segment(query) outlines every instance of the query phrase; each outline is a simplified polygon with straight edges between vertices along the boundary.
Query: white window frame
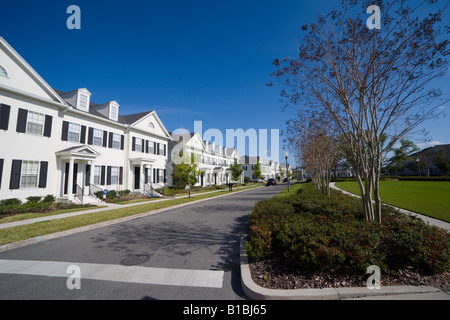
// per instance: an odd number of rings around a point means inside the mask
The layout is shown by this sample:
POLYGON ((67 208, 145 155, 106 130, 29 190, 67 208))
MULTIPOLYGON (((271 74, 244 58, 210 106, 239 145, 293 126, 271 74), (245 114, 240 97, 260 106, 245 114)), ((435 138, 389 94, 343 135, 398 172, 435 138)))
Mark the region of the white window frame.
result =
POLYGON ((94 128, 93 133, 93 142, 92 140, 93 145, 100 146, 104 145, 103 144, 103 130, 97 129, 94 128))
POLYGON ((26 160, 22 161, 22 166, 20 180, 20 188, 23 189, 27 189, 36 188, 38 187, 39 179, 39 174, 40 162, 38 161, 33 161, 26 160))
POLYGON ((111 185, 118 185, 119 183, 119 167, 111 167, 111 185))
POLYGON ((115 120, 119 119, 118 118, 118 107, 114 106, 111 106, 110 109, 110 119, 115 120))
POLYGON ((97 165, 96 165, 94 167, 94 174, 93 181, 94 185, 95 185, 99 186, 101 181, 100 182, 101 176, 101 166, 97 165))
POLYGON ((147 142, 148 146, 149 154, 155 154, 154 146, 154 142, 149 140, 147 142))
POLYGON ((81 110, 88 111, 88 96, 84 94, 80 94, 79 97, 79 109, 81 110))
POLYGON ((81 129, 81 125, 74 123, 69 122, 68 135, 68 141, 75 142, 80 142, 81 129))
POLYGON ((135 142, 135 150, 136 152, 140 152, 142 151, 142 147, 143 139, 139 138, 136 137, 135 142))
POLYGON ((2 76, 8 78, 9 78, 8 75, 8 73, 4 67, 0 65, 0 76, 2 76))
POLYGON ((28 111, 27 116, 26 129, 26 133, 29 134, 39 135, 43 135, 44 126, 45 120, 45 116, 44 114, 32 111, 28 111), (39 129, 38 131, 39 127, 40 125, 40 131, 39 129))
POLYGON ((119 134, 113 133, 112 139, 113 137, 112 148, 115 149, 120 149, 121 145, 121 135, 119 134))
POLYGON ((158 171, 159 177, 159 181, 160 183, 164 183, 164 169, 159 169, 158 171))
POLYGON ((159 145, 159 155, 165 156, 164 155, 164 145, 165 144, 161 143, 159 145))

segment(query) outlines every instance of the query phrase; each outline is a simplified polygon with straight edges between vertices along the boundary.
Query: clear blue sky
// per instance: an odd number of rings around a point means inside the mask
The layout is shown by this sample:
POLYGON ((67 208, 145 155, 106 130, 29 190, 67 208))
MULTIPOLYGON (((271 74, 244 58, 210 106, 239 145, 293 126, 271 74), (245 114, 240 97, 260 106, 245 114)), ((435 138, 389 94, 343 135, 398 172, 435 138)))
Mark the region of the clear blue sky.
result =
MULTIPOLYGON (((86 87, 92 94, 91 101, 98 103, 115 100, 121 105, 120 113, 124 115, 155 109, 170 132, 180 127, 192 131, 196 120, 203 120, 203 129, 216 128, 225 133, 225 129, 285 129, 285 121, 292 116, 281 111, 279 87, 268 87, 273 59, 296 55, 296 42, 301 40, 300 26, 312 22, 316 14, 329 12, 339 0, 285 0, 277 1, 255 0, 188 0, 110 1, 60 0, 6 1, 1 6, 0 35, 13 46, 52 87, 64 91, 86 87), (67 7, 74 4, 81 8, 81 30, 70 30, 66 28, 67 7)), ((434 141, 449 143, 450 117, 426 125, 434 141)), ((449 75, 442 80, 444 90, 448 95, 450 80, 449 75)), ((280 150, 280 160, 284 161, 284 151, 280 150)), ((280 149, 284 145, 280 137, 280 149)))

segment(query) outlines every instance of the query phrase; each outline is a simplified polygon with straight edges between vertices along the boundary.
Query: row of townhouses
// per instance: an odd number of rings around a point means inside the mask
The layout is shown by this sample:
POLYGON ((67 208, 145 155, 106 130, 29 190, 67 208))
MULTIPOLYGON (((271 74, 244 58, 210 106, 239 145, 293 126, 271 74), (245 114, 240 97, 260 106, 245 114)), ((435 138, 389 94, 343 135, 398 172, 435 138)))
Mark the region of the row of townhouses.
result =
POLYGON ((287 166, 288 170, 286 170, 286 164, 277 162, 278 161, 264 159, 258 156, 249 156, 245 155, 240 158, 240 162, 244 171, 244 176, 249 178, 252 181, 256 181, 258 180, 254 173, 255 167, 259 162, 261 170, 262 180, 275 179, 278 177, 287 177, 287 172, 290 172, 291 168, 289 164, 287 166))
MULTIPOLYGON (((62 92, 51 87, 4 39, 0 38, 0 199, 18 198, 23 200, 30 196, 44 196, 51 193, 61 200, 88 202, 94 198, 92 193, 103 190, 127 190, 142 193, 171 184, 171 159, 169 155, 181 138, 176 135, 172 138, 155 111, 151 111, 121 116, 119 103, 112 101, 97 104, 91 101, 91 92, 84 87, 68 92, 62 92)), ((198 185, 224 184, 230 182, 231 177, 229 167, 239 156, 235 149, 230 149, 203 141, 198 134, 192 134, 187 142, 192 145, 192 150, 200 155, 198 185)))

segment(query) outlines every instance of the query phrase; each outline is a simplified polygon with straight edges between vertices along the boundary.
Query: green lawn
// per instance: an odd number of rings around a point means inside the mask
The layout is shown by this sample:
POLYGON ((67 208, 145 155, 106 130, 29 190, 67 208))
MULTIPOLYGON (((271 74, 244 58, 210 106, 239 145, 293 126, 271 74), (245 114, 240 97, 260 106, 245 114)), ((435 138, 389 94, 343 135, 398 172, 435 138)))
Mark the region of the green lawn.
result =
MULTIPOLYGON (((445 221, 450 223, 450 182, 446 181, 380 181, 380 192, 381 200, 385 203, 416 212, 445 221)), ((358 195, 360 194, 359 187, 357 182, 339 182, 335 185, 339 188, 358 195)))

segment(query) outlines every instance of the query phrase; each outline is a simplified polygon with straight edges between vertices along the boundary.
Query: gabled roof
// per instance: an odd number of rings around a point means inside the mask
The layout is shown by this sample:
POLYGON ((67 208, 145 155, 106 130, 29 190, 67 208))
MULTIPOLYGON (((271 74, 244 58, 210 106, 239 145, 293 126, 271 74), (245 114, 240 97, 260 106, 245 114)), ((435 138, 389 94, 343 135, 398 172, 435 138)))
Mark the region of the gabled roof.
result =
POLYGON ((3 47, 6 51, 6 53, 10 55, 16 64, 18 64, 39 87, 50 97, 56 102, 63 105, 67 105, 64 99, 62 99, 46 81, 28 64, 24 58, 22 58, 20 54, 12 48, 6 40, 0 36, 0 47, 3 47))
POLYGON ((119 122, 122 122, 120 123, 131 125, 137 122, 143 118, 147 116, 153 112, 153 110, 151 111, 144 112, 128 115, 124 116, 120 116, 119 114, 119 122))

